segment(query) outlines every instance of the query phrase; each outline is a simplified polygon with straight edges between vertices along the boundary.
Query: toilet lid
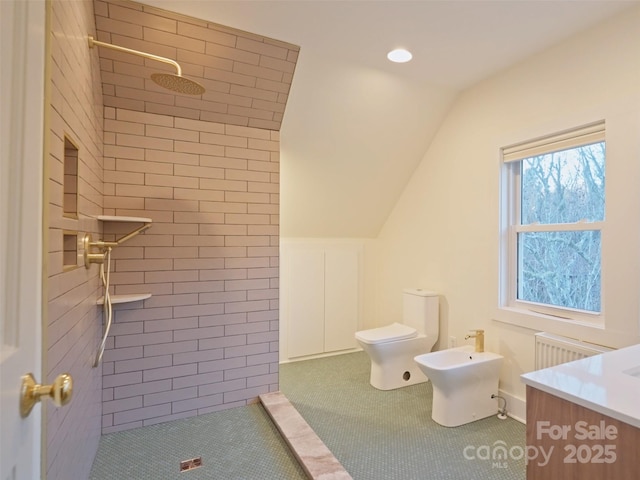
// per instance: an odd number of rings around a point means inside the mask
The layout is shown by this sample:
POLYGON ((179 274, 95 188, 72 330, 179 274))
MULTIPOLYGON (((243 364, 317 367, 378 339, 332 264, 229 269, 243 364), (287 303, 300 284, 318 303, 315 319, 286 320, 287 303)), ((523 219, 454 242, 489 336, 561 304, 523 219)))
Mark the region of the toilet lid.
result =
POLYGON ((404 324, 394 323, 387 326, 356 332, 356 338, 361 341, 368 344, 376 344, 412 338, 417 336, 417 330, 404 324))

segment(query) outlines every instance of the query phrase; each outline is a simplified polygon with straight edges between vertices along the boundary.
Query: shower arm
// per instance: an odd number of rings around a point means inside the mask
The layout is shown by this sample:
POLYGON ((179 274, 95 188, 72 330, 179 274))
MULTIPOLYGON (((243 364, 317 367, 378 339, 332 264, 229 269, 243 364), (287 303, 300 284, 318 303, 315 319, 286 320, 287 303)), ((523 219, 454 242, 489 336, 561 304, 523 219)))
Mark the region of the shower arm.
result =
POLYGON ((148 223, 115 241, 105 241, 101 240, 93 241, 91 234, 87 233, 83 238, 84 258, 84 263, 86 268, 90 267, 91 263, 103 264, 105 260, 107 250, 118 246, 142 232, 151 227, 152 223, 148 223), (92 253, 91 249, 95 247, 103 250, 99 253, 92 253))
POLYGON ((88 37, 88 42, 89 48, 93 48, 95 45, 103 47, 112 49, 118 51, 132 54, 147 58, 153 60, 161 62, 172 65, 176 69, 176 73, 178 76, 182 76, 182 71, 180 65, 175 61, 171 59, 128 48, 99 41, 94 39, 90 34, 88 37))
POLYGON ((139 234, 152 226, 152 223, 148 223, 135 230, 121 238, 115 241, 100 241, 102 240, 95 241, 91 241, 89 245, 90 247, 111 248, 119 246, 123 243, 139 234))

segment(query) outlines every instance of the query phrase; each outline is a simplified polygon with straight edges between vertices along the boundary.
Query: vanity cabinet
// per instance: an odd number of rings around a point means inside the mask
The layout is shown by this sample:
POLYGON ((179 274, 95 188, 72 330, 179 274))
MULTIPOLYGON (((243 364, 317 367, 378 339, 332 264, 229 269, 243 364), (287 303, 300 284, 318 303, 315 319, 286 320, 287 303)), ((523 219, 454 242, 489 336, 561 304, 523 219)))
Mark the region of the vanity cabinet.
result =
POLYGON ((635 480, 640 478, 640 429, 634 426, 533 387, 527 384, 526 402, 527 414, 526 439, 528 461, 526 476, 527 480, 635 480))

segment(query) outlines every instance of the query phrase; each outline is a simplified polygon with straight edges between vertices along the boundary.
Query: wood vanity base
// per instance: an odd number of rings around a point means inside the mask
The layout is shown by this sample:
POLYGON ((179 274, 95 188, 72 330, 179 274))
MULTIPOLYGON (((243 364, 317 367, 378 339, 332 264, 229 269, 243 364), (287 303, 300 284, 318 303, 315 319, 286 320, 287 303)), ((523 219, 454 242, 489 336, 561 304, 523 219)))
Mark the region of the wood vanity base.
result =
POLYGON ((576 404, 531 387, 527 385, 527 416, 526 439, 529 460, 527 464, 527 480, 630 480, 640 478, 640 429, 576 404))

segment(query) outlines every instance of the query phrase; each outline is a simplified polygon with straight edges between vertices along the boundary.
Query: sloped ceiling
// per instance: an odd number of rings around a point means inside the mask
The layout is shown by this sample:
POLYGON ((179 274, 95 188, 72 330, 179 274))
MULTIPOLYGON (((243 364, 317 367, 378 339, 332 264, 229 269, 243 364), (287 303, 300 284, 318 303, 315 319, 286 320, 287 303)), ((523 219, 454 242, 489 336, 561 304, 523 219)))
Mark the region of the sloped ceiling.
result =
POLYGON ((638 3, 634 1, 547 1, 535 0, 513 1, 364 1, 344 0, 252 1, 144 0, 143 3, 301 46, 281 130, 281 235, 287 237, 376 237, 379 231, 459 92, 525 58, 638 3), (392 64, 385 59, 387 51, 400 46, 411 49, 415 59, 407 64, 392 64))

